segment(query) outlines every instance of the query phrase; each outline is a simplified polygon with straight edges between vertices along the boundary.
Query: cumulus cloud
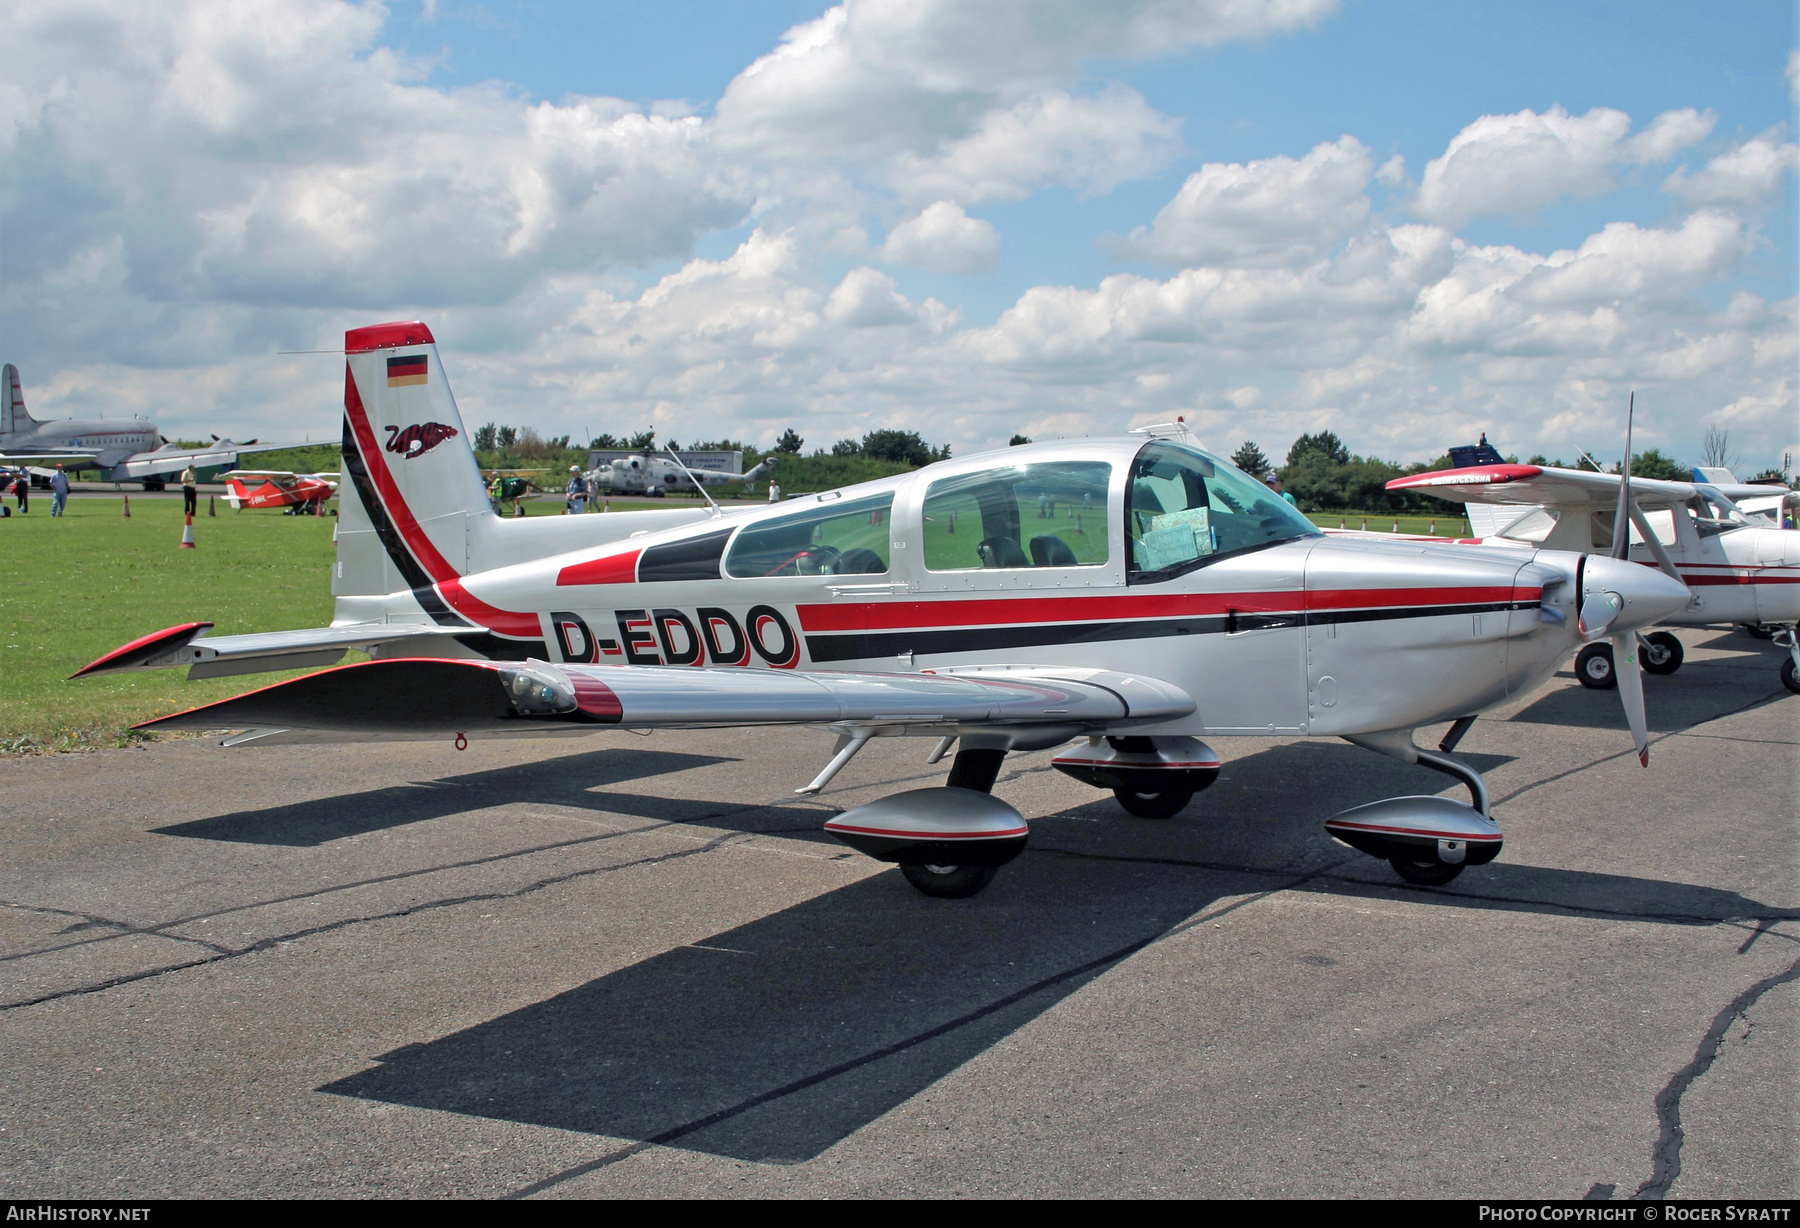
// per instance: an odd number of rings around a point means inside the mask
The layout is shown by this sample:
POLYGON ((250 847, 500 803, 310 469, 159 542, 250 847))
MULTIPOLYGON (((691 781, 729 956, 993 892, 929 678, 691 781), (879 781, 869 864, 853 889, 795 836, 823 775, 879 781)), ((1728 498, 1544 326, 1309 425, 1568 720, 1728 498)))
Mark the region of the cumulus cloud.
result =
POLYGON ((1083 61, 1094 58, 1144 58, 1310 26, 1335 7, 1335 0, 1125 0, 1099 7, 1081 0, 1000 0, 978 5, 956 0, 853 0, 787 32, 781 46, 753 63, 730 84, 716 111, 727 139, 775 151, 835 149, 930 149, 943 139, 967 136, 991 108, 1076 78, 1083 61))
POLYGON ((1792 142, 1781 142, 1766 136, 1736 144, 1731 150, 1710 160, 1700 171, 1690 174, 1686 167, 1678 168, 1665 182, 1662 188, 1692 206, 1729 205, 1752 207, 1762 204, 1775 193, 1783 179, 1800 167, 1800 149, 1792 142))
POLYGON ((0 158, 19 169, 3 198, 8 230, 33 240, 8 244, 10 289, 29 294, 109 260, 120 287, 159 303, 226 303, 280 307, 501 302, 550 269, 640 265, 688 255, 698 235, 741 220, 753 200, 750 188, 706 153, 709 136, 699 120, 646 115, 617 100, 587 98, 535 105, 497 89, 440 90, 416 83, 421 69, 377 47, 382 12, 328 0, 250 0, 229 6, 71 3, 10 5, 0 20, 0 37, 17 52, 0 129, 0 158))
POLYGON ((999 237, 994 227, 984 219, 968 217, 959 205, 951 200, 937 202, 892 229, 879 254, 886 261, 957 273, 976 273, 992 267, 999 257, 999 237))
POLYGON ((1309 261, 1367 221, 1371 207, 1365 192, 1375 172, 1369 149, 1347 134, 1335 142, 1319 144, 1301 160, 1283 156, 1241 164, 1209 163, 1189 178, 1148 228, 1141 227, 1109 246, 1120 257, 1183 265, 1259 266, 1309 261))
POLYGON ((1629 136, 1631 117, 1618 110, 1600 107, 1575 117, 1558 105, 1541 114, 1528 109, 1514 114, 1482 116, 1453 137, 1444 154, 1427 164, 1413 208, 1424 218, 1453 225, 1484 215, 1526 216, 1562 198, 1583 199, 1599 195, 1615 187, 1617 166, 1662 163, 1709 134, 1715 117, 1689 109, 1663 113, 1635 137, 1629 136))
POLYGON ((1328 7, 1312 0, 1136 0, 1102 9, 1072 0, 850 4, 800 28, 736 81, 711 118, 592 97, 542 104, 504 90, 434 88, 428 66, 384 50, 381 8, 326 0, 142 6, 115 0, 21 0, 0 10, 11 70, 0 88, 0 232, 5 239, 0 325, 41 412, 153 411, 169 433, 330 434, 342 392, 339 359, 272 355, 272 350, 331 347, 346 326, 419 313, 435 328, 466 416, 571 432, 642 429, 770 443, 789 425, 817 441, 897 424, 966 451, 1010 436, 1100 433, 1186 414, 1215 445, 1251 436, 1272 450, 1301 430, 1336 429, 1359 450, 1413 458, 1478 425, 1512 451, 1610 429, 1627 385, 1639 388, 1643 438, 1686 455, 1688 426, 1718 420, 1762 451, 1794 444, 1796 302, 1771 302, 1733 283, 1771 248, 1758 226, 1795 157, 1783 131, 1754 138, 1667 177, 1684 213, 1664 223, 1614 221, 1545 251, 1459 239, 1461 220, 1601 190, 1632 168, 1670 163, 1711 127, 1709 114, 1669 111, 1635 132, 1619 111, 1478 118, 1419 178, 1419 218, 1405 224, 1370 209, 1370 179, 1404 192, 1408 168, 1347 136, 1303 154, 1202 166, 1151 220, 1119 242, 1171 271, 1022 289, 1007 310, 975 327, 912 288, 908 267, 977 272, 995 262, 1000 236, 972 202, 1016 200, 1050 184, 1093 194, 1166 165, 1180 130, 1132 90, 1083 81, 1084 56, 1126 59, 1307 24, 1328 7), (695 258, 695 240, 755 220, 756 229, 723 258, 695 258), (867 232, 901 218, 872 253, 867 232))
POLYGON ((912 304, 898 292, 894 280, 886 274, 868 266, 850 270, 831 295, 823 311, 827 318, 849 327, 862 328, 911 323, 917 314, 912 304))
POLYGON ((1179 151, 1180 122, 1152 109, 1138 92, 1117 85, 1090 97, 1075 96, 1055 89, 987 114, 969 136, 946 143, 926 155, 906 151, 897 156, 889 179, 898 190, 915 199, 952 199, 968 204, 985 199, 1019 200, 1048 184, 1065 185, 1084 196, 1107 192, 1120 183, 1156 173, 1179 151))

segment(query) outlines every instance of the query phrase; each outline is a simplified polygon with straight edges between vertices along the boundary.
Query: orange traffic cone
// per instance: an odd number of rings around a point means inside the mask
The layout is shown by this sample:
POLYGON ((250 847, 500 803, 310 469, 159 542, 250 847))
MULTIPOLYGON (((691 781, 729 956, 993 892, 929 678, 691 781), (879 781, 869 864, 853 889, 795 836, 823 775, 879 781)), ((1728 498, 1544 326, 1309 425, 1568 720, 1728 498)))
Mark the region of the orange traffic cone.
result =
POLYGON ((1346 521, 1344 517, 1340 517, 1340 530, 1345 529, 1346 527, 1346 521))
POLYGON ((130 518, 131 514, 129 504, 129 499, 128 495, 123 495, 123 509, 122 514, 123 518, 130 518))
POLYGON ((192 514, 188 513, 185 517, 185 525, 180 547, 188 549, 196 548, 195 537, 192 522, 192 514))
POLYGON ((1428 535, 1432 536, 1436 536, 1437 532, 1435 519, 1432 519, 1429 526, 1428 535))
POLYGON ((213 496, 209 496, 209 509, 207 515, 210 517, 216 517, 216 511, 215 500, 213 496))
POLYGON ((1397 533, 1400 531, 1400 526, 1397 517, 1394 522, 1392 532, 1397 533))
POLYGON ((1361 531, 1368 532, 1368 522, 1366 517, 1362 519, 1361 531))

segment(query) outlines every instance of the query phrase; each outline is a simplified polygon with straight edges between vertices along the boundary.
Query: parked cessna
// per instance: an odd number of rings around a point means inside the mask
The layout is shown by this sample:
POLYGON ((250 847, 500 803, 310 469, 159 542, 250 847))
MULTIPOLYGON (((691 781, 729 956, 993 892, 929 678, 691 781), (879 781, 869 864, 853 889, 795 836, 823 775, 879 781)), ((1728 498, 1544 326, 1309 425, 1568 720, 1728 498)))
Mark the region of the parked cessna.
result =
POLYGON ((28 412, 17 367, 9 363, 0 368, 0 463, 40 467, 62 464, 68 472, 97 468, 103 481, 143 480, 147 489, 160 489, 165 478, 186 468, 235 467, 240 453, 283 449, 296 446, 290 443, 262 444, 254 440, 241 443, 215 437, 212 446, 195 449, 168 444, 152 421, 144 418, 37 421, 28 412))
MULTIPOLYGON (((1789 653, 1780 670, 1783 683, 1800 693, 1800 648, 1793 629, 1800 616, 1800 533, 1745 514, 1737 501, 1773 499, 1777 506, 1790 492, 1779 486, 1657 480, 1630 477, 1627 507, 1630 560, 1661 570, 1689 587, 1691 600, 1659 621, 1668 626, 1770 626, 1789 653)), ((1620 527, 1621 477, 1591 471, 1506 463, 1495 453, 1478 457, 1479 463, 1395 479, 1386 488, 1411 491, 1466 504, 1479 544, 1535 550, 1612 551, 1620 527)), ((1583 685, 1602 690, 1619 684, 1612 645, 1596 641, 1577 654, 1575 673, 1583 685)), ((1673 674, 1684 660, 1681 643, 1672 633, 1661 631, 1638 635, 1641 667, 1655 674, 1673 674)))
POLYGON ((234 470, 221 475, 226 485, 226 501, 233 509, 281 507, 292 510, 294 514, 310 514, 334 495, 338 487, 336 473, 298 474, 286 471, 234 470))
POLYGON ((688 467, 679 463, 677 453, 671 452, 666 457, 645 449, 638 455, 618 458, 593 470, 586 475, 597 492, 616 494, 641 494, 653 497, 697 491, 701 486, 722 486, 732 483, 754 483, 773 474, 775 458, 772 454, 750 470, 741 474, 688 467))
MULTIPOLYGON (((1687 606, 1688 588, 1654 570, 1603 555, 1547 550, 1519 552, 1330 539, 1258 482, 1173 432, 1019 446, 765 507, 672 510, 514 520, 492 514, 430 331, 418 322, 349 331, 334 621, 328 628, 213 638, 202 620, 151 633, 86 666, 78 676, 188 665, 192 678, 330 663, 355 646, 377 659, 309 675, 145 724, 144 729, 240 729, 224 745, 320 740, 418 739, 784 723, 834 731, 838 750, 801 793, 817 793, 874 736, 931 736, 934 763, 956 748, 946 786, 908 791, 834 816, 824 829, 862 852, 895 863, 927 895, 970 896, 1023 848, 1029 832, 1017 809, 990 795, 1006 753, 1069 744, 1053 764, 1147 818, 1172 818, 1220 772, 1206 737, 1327 734, 1447 774, 1468 787, 1473 805, 1440 796, 1387 798, 1331 816, 1326 829, 1414 882, 1436 884, 1498 855, 1502 842, 1481 774, 1451 753, 1479 712, 1540 685, 1580 644, 1607 636, 1627 655, 1635 632, 1687 606), (435 444, 390 454, 381 439, 414 429, 435 444), (1437 751, 1415 745, 1416 727, 1454 721, 1437 751)), ((1635 669, 1620 690, 1641 760, 1649 762, 1643 700, 1635 669)))

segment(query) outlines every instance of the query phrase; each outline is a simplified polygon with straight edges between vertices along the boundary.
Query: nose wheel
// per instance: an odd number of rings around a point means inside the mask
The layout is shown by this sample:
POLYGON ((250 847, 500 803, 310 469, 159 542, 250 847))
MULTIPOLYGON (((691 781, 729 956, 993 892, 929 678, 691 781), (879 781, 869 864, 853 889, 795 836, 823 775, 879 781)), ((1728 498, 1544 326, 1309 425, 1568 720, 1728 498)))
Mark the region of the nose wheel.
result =
POLYGON ((1126 811, 1136 817, 1159 820, 1174 818, 1187 806, 1193 797, 1193 791, 1170 790, 1158 792, 1137 792, 1124 789, 1114 789, 1115 798, 1126 811))
POLYGON ((927 896, 952 899, 974 896, 987 886, 996 875, 997 867, 920 864, 902 864, 900 868, 904 877, 916 889, 927 896))

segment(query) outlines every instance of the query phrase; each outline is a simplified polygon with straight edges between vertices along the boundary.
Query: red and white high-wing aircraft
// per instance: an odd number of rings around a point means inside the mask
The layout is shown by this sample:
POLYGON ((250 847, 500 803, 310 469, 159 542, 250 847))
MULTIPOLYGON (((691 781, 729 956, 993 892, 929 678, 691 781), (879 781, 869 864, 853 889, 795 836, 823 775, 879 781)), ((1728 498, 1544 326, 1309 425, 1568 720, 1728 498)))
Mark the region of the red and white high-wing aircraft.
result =
MULTIPOLYGON (((1668 626, 1748 625, 1776 626, 1789 654, 1780 671, 1787 688, 1800 692, 1800 648, 1792 631, 1800 616, 1800 533, 1740 512, 1736 500, 1773 498, 1778 503, 1790 494, 1784 487, 1629 478, 1629 559, 1683 581, 1691 590, 1690 603, 1660 620, 1668 626)), ((1387 489, 1412 491, 1466 504, 1480 544, 1534 550, 1613 551, 1622 482, 1618 475, 1520 464, 1492 463, 1414 475, 1390 481, 1387 489)), ((1599 642, 1580 651, 1575 670, 1583 684, 1603 690, 1618 684, 1611 647, 1599 642)), ((1641 666, 1654 673, 1672 674, 1682 662, 1681 642, 1665 631, 1641 636, 1641 666)))
MULTIPOLYGON (((1439 797, 1388 798, 1332 816, 1327 830, 1417 882, 1440 883, 1501 850, 1481 775, 1449 752, 1479 712, 1541 684, 1581 643, 1609 634, 1619 643, 1688 604, 1688 589, 1654 570, 1586 553, 1441 548, 1330 539, 1255 480, 1181 438, 1144 436, 1025 445, 765 507, 655 511, 517 520, 493 514, 430 331, 416 322, 349 331, 333 626, 314 630, 217 637, 200 621, 153 633, 94 662, 82 674, 190 665, 196 677, 332 662, 354 645, 376 657, 147 723, 146 728, 241 729, 224 744, 327 739, 405 739, 759 724, 810 724, 838 734, 838 751, 803 792, 817 792, 872 736, 923 735, 938 739, 931 762, 956 749, 946 786, 906 792, 834 817, 825 828, 855 848, 898 864, 928 895, 972 895, 1025 844, 1027 824, 990 791, 1006 753, 1072 743, 1053 763, 1145 817, 1170 817, 1219 773, 1206 737, 1330 734, 1461 780, 1475 804, 1439 797), (1443 720, 1457 722, 1437 751, 1416 747, 1413 730, 1443 720)), ((1620 688, 1641 756, 1648 758, 1641 690, 1620 688)))
POLYGON ((330 499, 337 491, 336 473, 298 474, 286 471, 234 470, 221 475, 226 485, 226 502, 235 510, 269 508, 308 508, 330 499))

